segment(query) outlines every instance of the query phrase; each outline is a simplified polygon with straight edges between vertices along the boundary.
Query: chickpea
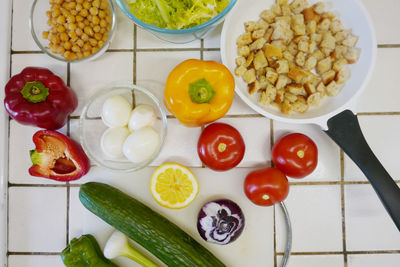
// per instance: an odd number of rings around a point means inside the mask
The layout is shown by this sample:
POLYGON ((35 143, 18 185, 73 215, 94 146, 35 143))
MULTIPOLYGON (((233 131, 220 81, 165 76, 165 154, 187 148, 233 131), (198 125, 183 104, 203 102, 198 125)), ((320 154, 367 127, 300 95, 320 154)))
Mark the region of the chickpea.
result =
POLYGON ((105 28, 101 28, 100 31, 101 34, 103 34, 107 31, 106 30, 105 28))
POLYGON ((98 13, 98 8, 94 7, 91 7, 89 11, 91 15, 97 15, 98 13))
POLYGON ((100 19, 101 18, 105 18, 106 17, 106 13, 102 10, 100 10, 98 15, 100 19))
POLYGON ((66 30, 64 26, 63 25, 59 25, 57 28, 57 32, 62 33, 64 33, 66 30))
POLYGON ((87 41, 89 40, 89 36, 85 33, 83 33, 81 37, 82 40, 86 42, 87 41))
POLYGON ((102 41, 106 42, 108 38, 108 36, 109 36, 107 32, 105 33, 104 34, 102 40, 102 41))
POLYGON ((64 24, 66 22, 65 17, 61 15, 62 16, 58 16, 57 19, 57 23, 60 24, 64 24))
POLYGON ((78 3, 75 8, 76 11, 81 11, 83 8, 83 6, 79 3, 78 3))
POLYGON ((77 3, 82 4, 83 2, 83 0, 76 0, 77 3))
POLYGON ((84 29, 85 25, 83 22, 78 22, 78 26, 80 29, 84 29))
POLYGON ((102 40, 102 36, 103 38, 102 34, 98 33, 95 33, 94 36, 97 41, 98 41, 102 40))
POLYGON ((86 2, 83 2, 82 6, 86 9, 89 10, 91 6, 91 5, 88 1, 84 1, 86 2))
POLYGON ((73 31, 77 29, 77 25, 74 23, 70 23, 67 25, 68 29, 73 31))
POLYGON ((72 46, 70 42, 68 41, 64 43, 64 49, 66 50, 70 50, 72 46))
POLYGON ((87 9, 82 9, 79 13, 82 17, 86 17, 90 14, 89 13, 87 9))
POLYGON ((82 22, 84 19, 82 16, 78 15, 76 17, 76 22, 82 22))
POLYGON ((82 36, 83 32, 81 28, 77 28, 75 31, 75 34, 78 36, 82 36))
POLYGON ((85 56, 83 57, 87 57, 91 55, 91 52, 89 51, 84 51, 83 55, 85 56))
POLYGON ((112 20, 111 16, 108 16, 105 18, 108 23, 111 23, 112 21, 112 20))
POLYGON ((57 9, 52 12, 52 17, 55 18, 61 15, 61 13, 60 9, 57 9))
POLYGON ((75 10, 71 10, 70 14, 73 16, 76 16, 78 13, 79 12, 75 10))
POLYGON ((48 39, 49 35, 49 32, 48 31, 44 31, 42 34, 42 36, 44 39, 48 39))
POLYGON ((90 25, 90 21, 87 19, 86 19, 82 22, 86 25, 84 26, 89 26, 90 25))
POLYGON ((89 43, 85 42, 87 43, 84 43, 83 48, 84 51, 91 51, 91 47, 89 43))
POLYGON ((55 3, 60 5, 61 4, 65 1, 63 0, 55 0, 55 3))
POLYGON ((108 8, 108 1, 104 0, 102 0, 100 6, 100 8, 104 10, 108 8))
POLYGON ((60 46, 56 48, 56 53, 59 54, 64 54, 65 50, 62 46, 60 46))
POLYGON ((95 46, 97 46, 97 40, 93 38, 90 38, 89 41, 90 45, 94 47, 95 46))
POLYGON ((94 25, 98 25, 100 22, 100 20, 98 16, 93 16, 91 21, 92 21, 94 25))
POLYGON ((46 11, 46 15, 48 18, 52 18, 52 12, 50 11, 46 11))
POLYGON ((67 21, 70 23, 74 23, 76 20, 75 16, 73 16, 72 14, 67 17, 67 21))
POLYGON ((66 58, 70 60, 71 60, 71 61, 76 59, 77 58, 75 53, 71 52, 69 56, 69 58, 66 58))
POLYGON ((58 45, 60 42, 60 37, 59 39, 58 35, 52 35, 50 41, 54 44, 58 45))
POLYGON ((87 27, 84 28, 84 31, 87 35, 92 36, 94 35, 93 29, 87 26, 87 27))
POLYGON ((80 50, 79 46, 75 45, 73 45, 71 49, 72 51, 76 53, 80 52, 80 50))
POLYGON ((49 43, 49 47, 52 52, 55 53, 57 52, 56 45, 52 44, 54 43, 49 43))
POLYGON ((83 53, 79 52, 76 53, 78 59, 84 58, 83 57, 83 53))
POLYGON ((82 39, 78 39, 76 43, 77 43, 78 46, 82 48, 84 45, 84 41, 82 39))
POLYGON ((64 42, 67 41, 68 41, 69 37, 67 36, 69 35, 64 32, 63 31, 60 35, 60 40, 64 42))
POLYGON ((98 49, 97 47, 92 47, 91 51, 92 53, 92 54, 96 52, 98 49))
POLYGON ((93 27, 93 32, 94 30, 95 34, 100 32, 101 28, 99 25, 97 25, 93 27))
POLYGON ((54 25, 52 21, 52 20, 49 19, 47 22, 48 27, 49 26, 53 26, 54 25))
POLYGON ((76 2, 72 1, 68 3, 67 8, 71 10, 74 9, 75 9, 76 5, 76 2))
POLYGON ((101 19, 100 22, 100 26, 104 28, 107 26, 107 23, 105 19, 101 19))
POLYGON ((56 26, 52 26, 50 29, 50 32, 53 34, 57 34, 57 27, 56 26))
POLYGON ((73 32, 75 31, 70 31, 69 34, 70 39, 74 40, 78 38, 79 35, 75 32, 77 31, 73 32))
POLYGON ((102 41, 98 41, 98 47, 101 48, 104 44, 105 43, 101 40, 102 41))
POLYGON ((100 1, 99 0, 95 0, 92 2, 92 6, 98 8, 100 7, 100 1))
POLYGON ((53 11, 61 8, 61 6, 57 4, 55 4, 51 6, 51 11, 53 11))

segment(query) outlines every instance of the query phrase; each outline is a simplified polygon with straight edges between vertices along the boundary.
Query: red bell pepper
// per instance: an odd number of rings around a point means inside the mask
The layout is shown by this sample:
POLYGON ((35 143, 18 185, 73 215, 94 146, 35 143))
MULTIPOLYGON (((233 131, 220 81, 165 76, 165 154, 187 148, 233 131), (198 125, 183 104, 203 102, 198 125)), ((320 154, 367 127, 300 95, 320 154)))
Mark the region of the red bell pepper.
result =
POLYGON ((34 134, 33 139, 36 149, 30 151, 33 166, 29 170, 30 175, 51 179, 64 182, 79 179, 89 171, 90 167, 90 161, 80 145, 73 140, 58 132, 49 130, 40 130, 34 134))
POLYGON ((26 67, 22 72, 12 77, 5 86, 5 95, 4 104, 6 109, 10 116, 21 124, 32 125, 42 128, 53 130, 61 128, 67 122, 68 116, 76 109, 78 102, 77 97, 72 89, 65 85, 62 79, 46 68, 30 67, 26 67))

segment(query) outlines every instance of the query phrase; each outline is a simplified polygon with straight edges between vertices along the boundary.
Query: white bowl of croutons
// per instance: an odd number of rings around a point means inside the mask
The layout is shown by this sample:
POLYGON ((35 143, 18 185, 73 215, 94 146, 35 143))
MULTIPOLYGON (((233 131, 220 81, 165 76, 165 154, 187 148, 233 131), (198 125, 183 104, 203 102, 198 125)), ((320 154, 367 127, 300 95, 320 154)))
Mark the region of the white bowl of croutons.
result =
POLYGON ((235 75, 237 93, 248 105, 259 113, 270 118, 291 123, 316 123, 326 128, 326 120, 350 106, 365 87, 368 82, 375 63, 377 48, 375 34, 367 11, 359 0, 336 0, 331 2, 312 0, 254 0, 250 1, 240 0, 225 20, 221 38, 221 53, 222 61, 235 75))

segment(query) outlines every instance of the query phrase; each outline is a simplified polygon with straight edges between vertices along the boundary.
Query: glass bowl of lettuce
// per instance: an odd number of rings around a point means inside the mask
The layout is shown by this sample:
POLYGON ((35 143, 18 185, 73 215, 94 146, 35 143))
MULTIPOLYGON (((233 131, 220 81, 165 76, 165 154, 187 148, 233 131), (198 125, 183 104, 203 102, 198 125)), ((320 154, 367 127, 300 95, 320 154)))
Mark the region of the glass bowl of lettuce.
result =
POLYGON ((122 10, 135 24, 152 33, 157 37, 163 40, 174 43, 187 43, 195 40, 204 38, 206 34, 216 27, 220 23, 233 7, 238 0, 116 0, 117 4, 122 10))

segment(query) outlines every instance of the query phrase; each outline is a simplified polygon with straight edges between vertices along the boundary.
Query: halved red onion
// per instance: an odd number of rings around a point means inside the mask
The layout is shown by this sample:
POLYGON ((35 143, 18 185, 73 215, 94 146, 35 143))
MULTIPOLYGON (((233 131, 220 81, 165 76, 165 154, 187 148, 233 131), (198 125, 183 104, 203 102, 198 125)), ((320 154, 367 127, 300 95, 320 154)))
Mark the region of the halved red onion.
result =
POLYGON ((243 231, 245 223, 244 214, 238 205, 234 202, 228 199, 219 199, 217 200, 211 201, 204 204, 199 213, 197 227, 199 233, 202 237, 206 241, 223 245, 230 243, 237 239, 243 231))

